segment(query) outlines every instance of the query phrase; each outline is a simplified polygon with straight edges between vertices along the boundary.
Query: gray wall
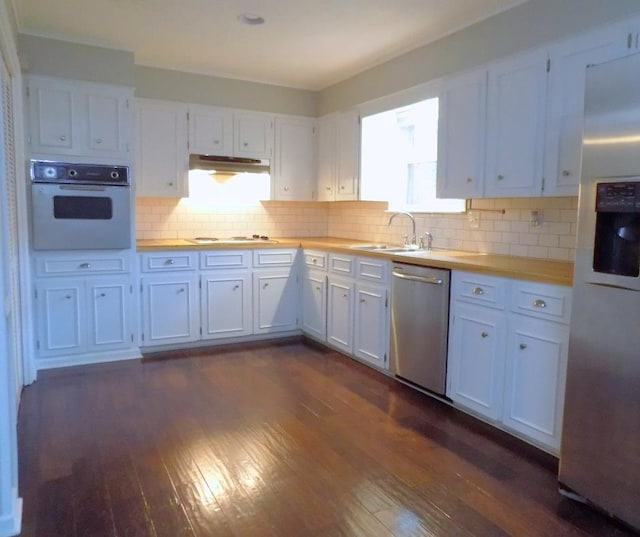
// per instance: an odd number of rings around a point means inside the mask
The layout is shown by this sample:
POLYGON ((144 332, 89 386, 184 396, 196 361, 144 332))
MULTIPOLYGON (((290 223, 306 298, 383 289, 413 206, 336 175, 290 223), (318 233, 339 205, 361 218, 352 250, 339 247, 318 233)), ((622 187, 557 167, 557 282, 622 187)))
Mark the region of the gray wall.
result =
POLYGON ((321 91, 319 98, 319 115, 346 108, 426 82, 457 71, 461 71, 516 52, 533 48, 625 17, 631 14, 640 14, 640 2, 636 0, 530 0, 519 6, 373 68, 356 75, 321 91))
POLYGON ((134 60, 134 54, 131 52, 73 43, 65 41, 23 34, 19 34, 18 45, 19 54, 24 72, 58 77, 83 80, 92 82, 118 84, 130 86, 135 85, 134 60))
POLYGON ((141 66, 136 66, 135 71, 136 96, 143 97, 229 107, 269 112, 309 116, 316 116, 318 95, 316 92, 285 87, 175 71, 141 66))

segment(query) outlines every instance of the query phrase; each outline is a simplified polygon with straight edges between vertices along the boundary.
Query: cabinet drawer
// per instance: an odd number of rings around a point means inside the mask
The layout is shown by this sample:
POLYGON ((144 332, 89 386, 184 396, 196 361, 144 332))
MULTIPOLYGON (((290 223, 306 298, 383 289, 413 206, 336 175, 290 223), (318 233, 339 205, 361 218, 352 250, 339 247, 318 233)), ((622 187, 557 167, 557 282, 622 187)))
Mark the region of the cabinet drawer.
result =
POLYGON ((141 272, 147 272, 173 271, 186 270, 196 270, 196 252, 184 251, 175 251, 177 252, 145 253, 140 255, 141 261, 141 272))
POLYGON ((534 317, 550 320, 563 323, 569 323, 570 319, 571 299, 571 288, 564 286, 545 284, 541 284, 530 282, 516 281, 514 283, 511 295, 511 308, 513 312, 534 317))
POLYGON ((251 252, 247 250, 229 250, 227 251, 206 251, 200 252, 200 269, 204 270, 211 269, 220 269, 249 268, 251 261, 251 252))
POLYGON ((380 283, 387 283, 389 274, 389 261, 381 260, 375 258, 361 257, 356 259, 357 278, 365 280, 374 281, 380 283))
POLYGON ((451 296, 452 300, 459 300, 497 309, 504 309, 506 304, 506 281, 502 278, 458 271, 453 271, 452 280, 451 296))
POLYGON ((254 267, 275 267, 292 266, 295 261, 297 249, 270 249, 266 250, 253 250, 253 263, 254 267))
POLYGON ((305 266, 307 267, 321 270, 326 271, 327 267, 327 259, 328 255, 326 252, 311 250, 304 250, 303 254, 303 258, 305 266))
POLYGON ((355 260, 354 256, 337 254, 329 254, 329 272, 346 276, 355 276, 355 260))
POLYGON ((48 256, 36 257, 35 262, 37 276, 79 275, 113 273, 124 273, 129 271, 129 257, 125 255, 119 256, 105 257, 94 255, 87 256, 53 257, 48 256))

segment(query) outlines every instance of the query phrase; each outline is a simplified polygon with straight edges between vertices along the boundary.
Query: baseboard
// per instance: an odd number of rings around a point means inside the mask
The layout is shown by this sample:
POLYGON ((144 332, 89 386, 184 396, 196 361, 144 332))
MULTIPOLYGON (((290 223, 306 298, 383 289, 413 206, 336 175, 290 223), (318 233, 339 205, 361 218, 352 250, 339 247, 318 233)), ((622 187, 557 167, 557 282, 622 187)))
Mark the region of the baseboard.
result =
POLYGON ((34 365, 37 371, 48 369, 66 367, 80 365, 86 365, 132 359, 140 359, 142 356, 139 348, 135 347, 127 349, 99 352, 101 353, 92 353, 73 355, 69 355, 60 357, 42 358, 34 360, 34 365))
POLYGON ((17 490, 13 489, 14 497, 12 512, 6 515, 0 516, 0 537, 13 537, 19 535, 21 531, 22 512, 23 500, 17 496, 17 490))

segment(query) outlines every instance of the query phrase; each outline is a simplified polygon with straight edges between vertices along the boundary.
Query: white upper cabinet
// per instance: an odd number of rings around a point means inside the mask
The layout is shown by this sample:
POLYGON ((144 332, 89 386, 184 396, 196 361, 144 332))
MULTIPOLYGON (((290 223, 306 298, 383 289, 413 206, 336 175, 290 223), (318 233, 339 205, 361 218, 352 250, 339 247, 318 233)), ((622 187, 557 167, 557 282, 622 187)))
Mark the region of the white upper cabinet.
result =
POLYGON ((488 83, 487 127, 485 197, 507 197, 540 196, 542 184, 547 67, 548 54, 545 49, 524 54, 490 65, 488 83))
POLYGON ((219 107, 199 105, 189 105, 188 111, 189 131, 189 153, 222 156, 232 156, 233 150, 233 113, 230 109, 219 107))
POLYGON ((83 157, 102 158, 126 163, 132 158, 133 106, 133 88, 35 76, 29 76, 27 83, 27 100, 29 115, 28 145, 31 156, 64 155, 83 157))
POLYGON ((437 198, 476 198, 481 196, 483 191, 486 119, 487 70, 482 70, 451 77, 443 81, 439 102, 439 138, 438 143, 437 198))
POLYGON ((257 112, 241 111, 235 111, 234 114, 234 156, 261 159, 268 159, 272 157, 273 149, 273 128, 274 116, 257 112))
POLYGON ((282 116, 275 119, 275 157, 272 166, 272 192, 271 199, 278 200, 313 200, 315 192, 316 147, 315 130, 315 120, 311 118, 282 116))
POLYGON ((187 195, 188 154, 187 141, 187 115, 186 106, 180 103, 159 101, 147 99, 138 99, 136 110, 137 142, 136 196, 165 197, 182 197, 187 195))
POLYGON ((317 197, 319 201, 350 200, 358 199, 360 153, 360 122, 357 110, 345 111, 320 118, 318 125, 319 130, 318 139, 318 156, 317 197))
POLYGON ((581 159, 586 71, 587 65, 600 63, 620 56, 620 34, 609 30, 564 42, 551 49, 548 88, 545 146, 544 195, 559 196, 577 196, 581 170, 581 159))

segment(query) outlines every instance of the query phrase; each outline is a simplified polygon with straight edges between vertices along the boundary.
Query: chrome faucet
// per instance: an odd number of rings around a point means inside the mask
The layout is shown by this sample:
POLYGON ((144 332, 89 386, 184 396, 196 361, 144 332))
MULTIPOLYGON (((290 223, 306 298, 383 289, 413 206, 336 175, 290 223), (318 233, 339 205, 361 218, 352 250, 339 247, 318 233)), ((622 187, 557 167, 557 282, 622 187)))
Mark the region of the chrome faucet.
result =
MULTIPOLYGON (((388 226, 390 226, 395 217, 400 215, 404 215, 411 219, 412 225, 412 232, 411 245, 416 245, 416 239, 417 241, 416 232, 416 228, 415 219, 412 214, 408 212, 400 211, 401 212, 396 212, 391 215, 388 222, 388 226)), ((409 244, 408 239, 405 235, 405 245, 409 244)))
POLYGON ((428 231, 426 231, 420 239, 420 247, 421 249, 425 249, 424 239, 426 238, 427 240, 427 244, 426 249, 431 252, 432 248, 433 237, 432 234, 428 231))

